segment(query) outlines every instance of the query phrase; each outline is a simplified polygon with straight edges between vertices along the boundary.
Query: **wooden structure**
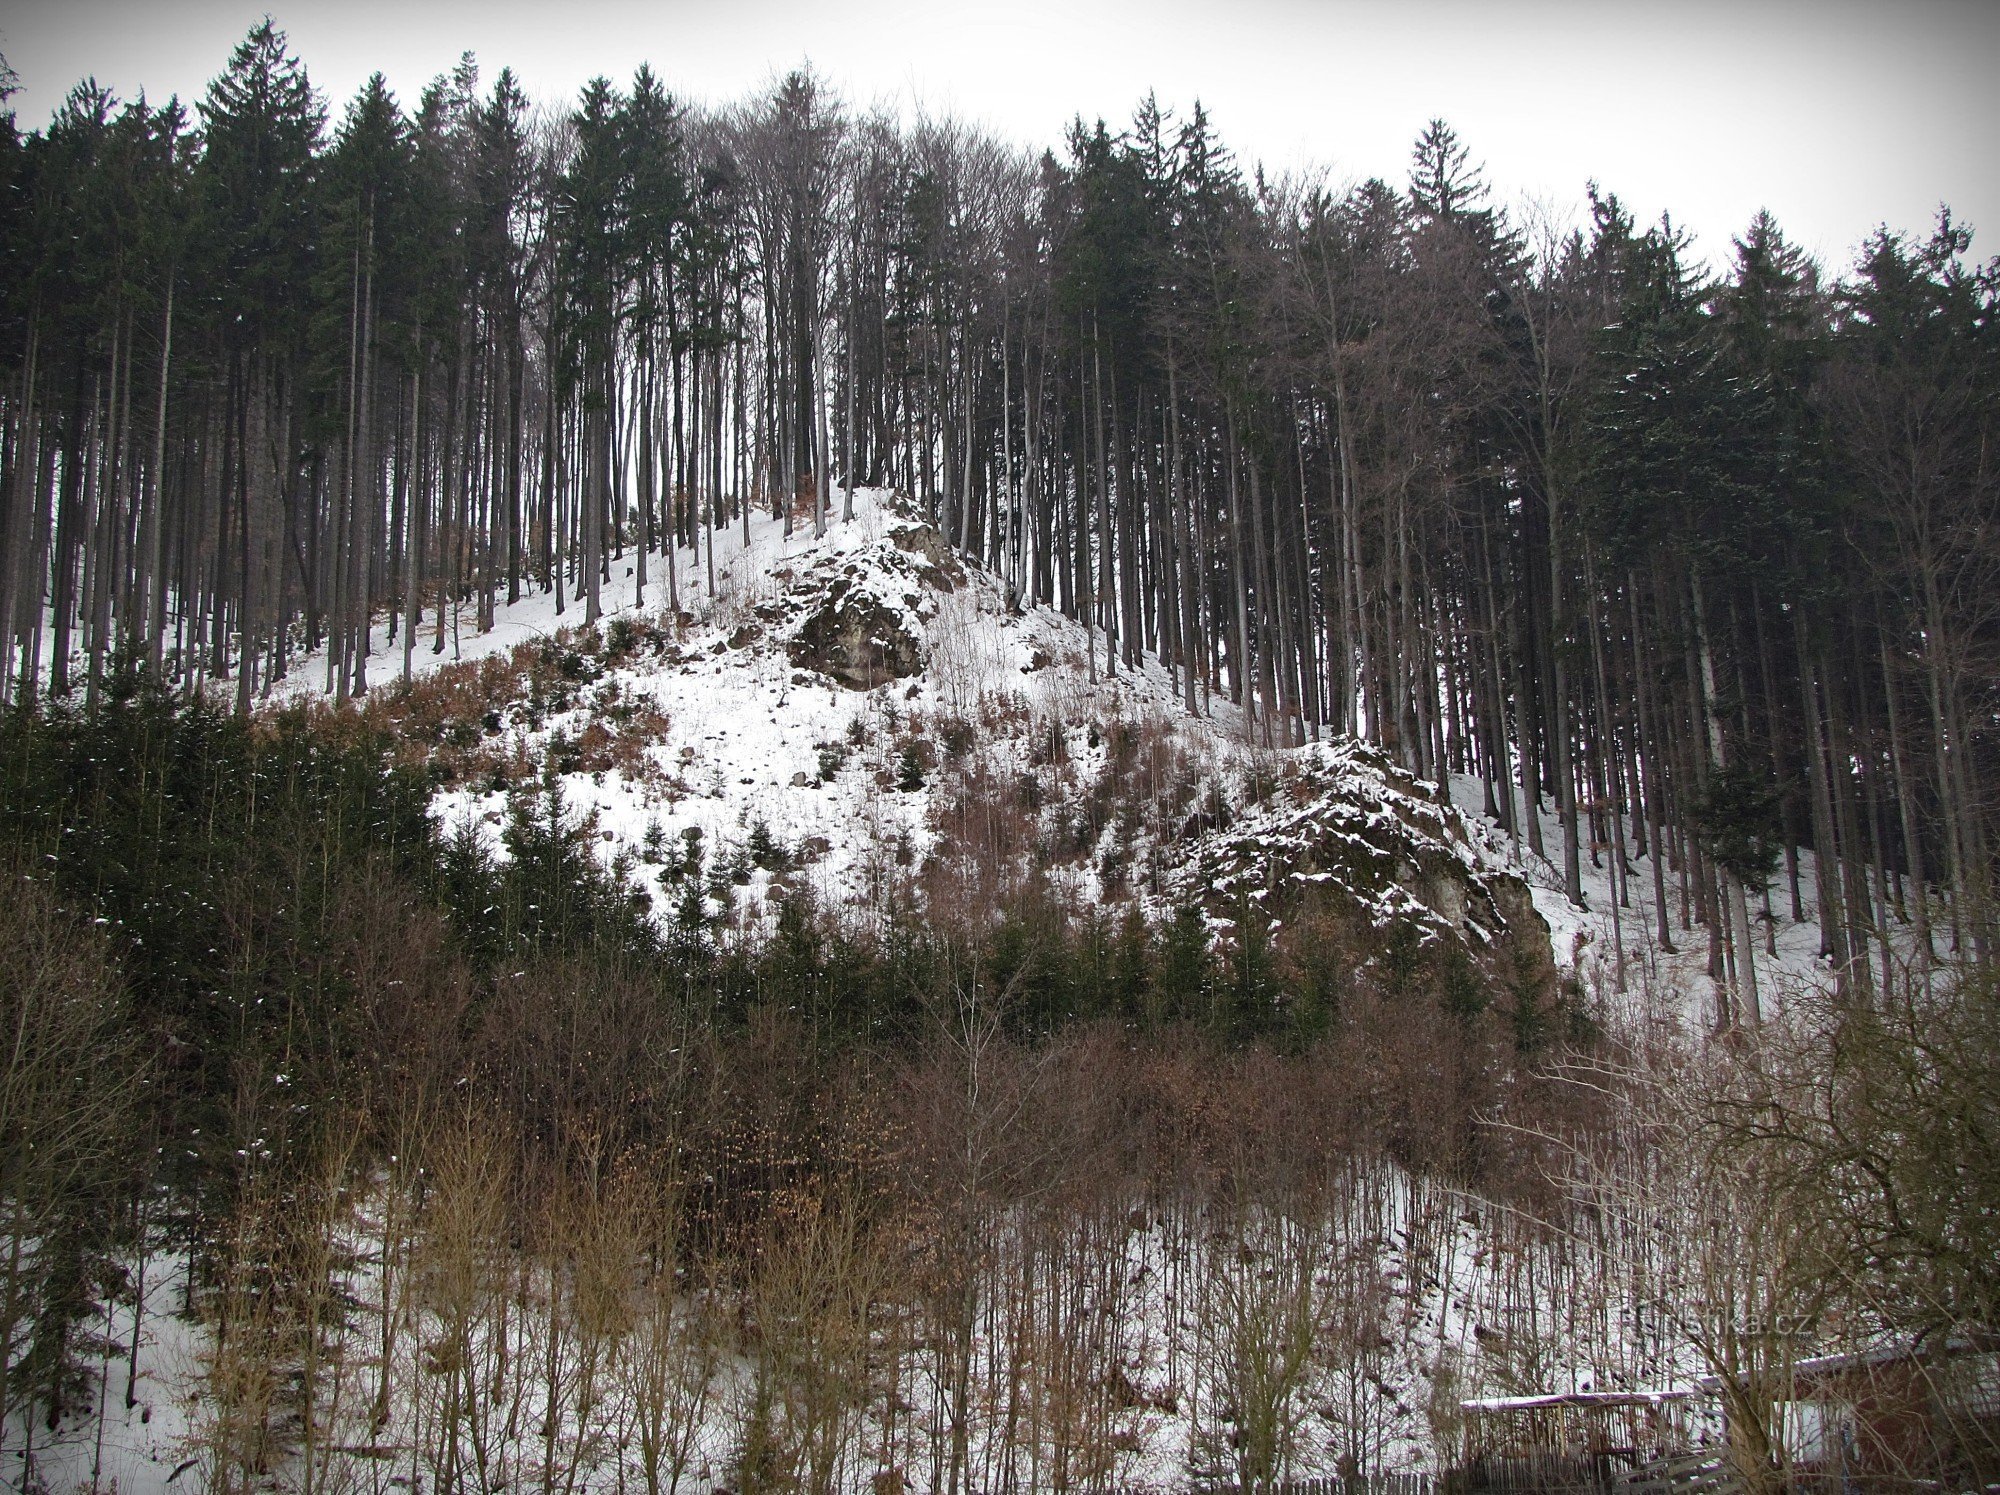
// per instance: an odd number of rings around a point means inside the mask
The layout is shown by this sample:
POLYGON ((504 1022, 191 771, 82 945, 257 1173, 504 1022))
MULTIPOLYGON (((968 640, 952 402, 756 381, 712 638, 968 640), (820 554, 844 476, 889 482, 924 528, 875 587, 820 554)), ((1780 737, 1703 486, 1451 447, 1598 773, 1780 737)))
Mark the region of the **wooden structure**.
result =
POLYGON ((1706 1422, 1692 1390, 1579 1392, 1471 1399, 1460 1403, 1465 1420, 1460 1463, 1471 1489, 1534 1488, 1536 1480, 1602 1487, 1621 1474, 1695 1447, 1698 1425, 1706 1422))
MULTIPOLYGON (((1788 1489, 1839 1492, 1924 1488, 2000 1488, 2000 1339, 1984 1337, 1934 1343, 1908 1342, 1799 1360, 1765 1383, 1765 1424, 1775 1464, 1788 1489)), ((1733 1441, 1717 1378, 1705 1376, 1687 1390, 1565 1393, 1471 1399, 1460 1404, 1464 1419, 1460 1464, 1446 1480, 1451 1491, 1572 1491, 1725 1489, 1734 1485, 1722 1453, 1733 1441)))
MULTIPOLYGON (((2000 1346, 1959 1339, 1939 1346, 1895 1344, 1860 1352, 1813 1357, 1795 1362, 1772 1390, 1768 1427, 1782 1467, 1801 1482, 1862 1489, 1899 1481, 1947 1479, 1983 1488, 2000 1481, 2000 1346)), ((1714 1390, 1714 1378, 1703 1378, 1702 1390, 1714 1390)))
POLYGON ((1431 1475, 1418 1473, 1382 1473, 1374 1475, 1354 1476, 1327 1475, 1280 1480, 1248 1487, 1232 1483, 1195 1486, 1197 1495, 1438 1495, 1438 1484, 1431 1475))

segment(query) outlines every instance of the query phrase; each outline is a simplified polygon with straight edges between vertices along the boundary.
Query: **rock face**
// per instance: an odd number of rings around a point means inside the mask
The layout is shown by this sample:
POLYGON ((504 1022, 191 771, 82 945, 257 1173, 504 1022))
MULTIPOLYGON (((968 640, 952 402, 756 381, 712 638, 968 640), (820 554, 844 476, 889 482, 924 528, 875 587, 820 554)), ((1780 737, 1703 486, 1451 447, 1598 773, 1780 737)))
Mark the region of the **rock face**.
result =
POLYGON ((1553 997, 1557 978, 1548 935, 1524 880, 1502 867, 1457 811, 1436 801, 1384 755, 1358 742, 1315 744, 1289 754, 1266 793, 1240 810, 1229 826, 1200 835, 1190 848, 1181 883, 1182 896, 1200 904, 1224 937, 1243 938, 1243 925, 1254 920, 1280 942, 1340 943, 1354 967, 1425 969, 1435 978, 1455 965, 1476 972, 1482 986, 1540 1006, 1553 997))
POLYGON ((789 574, 786 592, 775 606, 759 609, 760 615, 781 627, 788 657, 795 668, 812 671, 860 691, 920 674, 925 669, 924 627, 937 613, 938 599, 965 581, 964 569, 935 529, 913 518, 899 515, 878 539, 842 555, 808 559, 800 571, 789 574))
POLYGON ((965 580, 964 569, 937 529, 920 521, 913 520, 891 527, 887 537, 900 550, 924 562, 917 574, 918 579, 936 591, 950 593, 965 580))
POLYGON ((819 605, 810 610, 787 643, 787 654, 794 667, 815 671, 853 689, 867 690, 886 681, 914 676, 923 668, 922 648, 897 613, 891 611, 879 598, 841 578, 831 585, 819 605))

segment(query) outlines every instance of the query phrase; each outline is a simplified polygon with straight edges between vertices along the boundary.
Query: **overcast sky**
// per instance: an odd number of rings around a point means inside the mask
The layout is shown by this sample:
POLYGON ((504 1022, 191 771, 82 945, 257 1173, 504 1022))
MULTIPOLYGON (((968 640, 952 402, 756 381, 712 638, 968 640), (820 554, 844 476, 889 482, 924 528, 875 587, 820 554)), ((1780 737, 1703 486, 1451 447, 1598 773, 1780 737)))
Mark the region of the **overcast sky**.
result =
MULTIPOLYGON (((1001 7, 914 0, 268 0, 334 110, 377 68, 405 101, 470 48, 488 79, 508 64, 535 99, 566 99, 595 72, 623 82, 644 59, 685 99, 732 100, 806 59, 852 104, 890 103, 952 112, 1029 146, 1056 145, 1072 115, 1123 123, 1147 89, 1181 110, 1199 96, 1238 158, 1277 171, 1322 167, 1336 178, 1405 180, 1410 144, 1429 117, 1449 119, 1507 203, 1531 197, 1573 213, 1590 178, 1621 195, 1643 222, 1669 210, 1717 258, 1762 205, 1794 240, 1841 269, 1874 225, 1926 230, 1942 200, 1979 230, 1975 255, 2000 254, 2000 0, 1533 0, 1208 0, 1023 0, 1001 7)), ((89 73, 124 95, 197 97, 265 6, 258 0, 7 0, 0 8, 0 50, 22 79, 15 105, 24 126, 40 126, 73 82, 89 73)))

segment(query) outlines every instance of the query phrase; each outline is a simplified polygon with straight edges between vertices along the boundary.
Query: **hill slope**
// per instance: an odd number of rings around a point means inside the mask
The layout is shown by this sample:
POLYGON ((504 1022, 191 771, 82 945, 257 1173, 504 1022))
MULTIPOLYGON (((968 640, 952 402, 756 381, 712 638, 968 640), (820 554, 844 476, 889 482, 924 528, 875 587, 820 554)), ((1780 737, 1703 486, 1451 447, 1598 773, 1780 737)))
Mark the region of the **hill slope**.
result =
MULTIPOLYGON (((443 780, 434 811, 447 828, 470 826, 498 850, 510 795, 553 773, 572 812, 593 818, 603 858, 626 871, 664 919, 687 907, 690 869, 706 865, 705 912, 749 936, 790 896, 866 925, 911 905, 981 912, 1033 883, 1072 908, 1137 908, 1155 920, 1199 909, 1220 946, 1298 965, 1308 935, 1317 960, 1338 951, 1336 978, 1476 972, 1485 985, 1545 1000, 1555 980, 1546 925, 1492 830, 1435 798, 1377 753, 1351 741, 1262 748, 1227 701, 1189 713, 1169 672, 1150 656, 1139 670, 1092 667, 1103 642, 1051 609, 1016 607, 998 578, 962 564, 911 509, 888 492, 861 491, 852 521, 831 523, 822 538, 763 515, 716 546, 713 591, 695 564, 676 579, 680 610, 624 600, 590 629, 571 627, 545 596, 503 610, 490 633, 455 637, 441 653, 421 634, 409 684, 378 688, 363 710, 393 728, 408 758, 433 764, 443 780)), ((313 696, 322 669, 309 659, 278 692, 287 701, 313 696)))

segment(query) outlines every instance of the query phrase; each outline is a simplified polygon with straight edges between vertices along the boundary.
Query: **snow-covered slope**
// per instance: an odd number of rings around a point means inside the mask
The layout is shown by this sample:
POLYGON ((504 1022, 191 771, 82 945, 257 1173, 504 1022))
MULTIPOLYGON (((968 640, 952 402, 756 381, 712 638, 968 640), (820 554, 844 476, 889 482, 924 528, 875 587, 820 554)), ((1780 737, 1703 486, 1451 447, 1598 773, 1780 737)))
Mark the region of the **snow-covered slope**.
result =
MULTIPOLYGON (((1555 980, 1551 954, 1596 991, 1616 991, 1614 952, 1622 948, 1636 1016, 1699 1017, 1701 946, 1663 953, 1645 929, 1643 864, 1633 875, 1634 906, 1613 922, 1607 857, 1585 861, 1586 909, 1568 904, 1557 872, 1479 816, 1477 783, 1453 783, 1454 808, 1365 746, 1340 740, 1268 749, 1225 702, 1193 714, 1158 661, 1110 673, 1100 638, 1048 609, 1014 607, 999 581, 959 561, 891 494, 859 493, 854 517, 821 535, 762 517, 722 538, 713 559, 683 557, 671 593, 657 567, 643 607, 625 591, 592 630, 542 596, 501 611, 496 628, 431 650, 431 624, 400 683, 401 649, 379 636, 368 710, 443 777, 434 813, 498 842, 511 795, 555 774, 573 811, 596 816, 600 851, 648 888, 663 919, 696 887, 746 935, 762 929, 779 900, 810 891, 824 909, 863 925, 915 900, 1006 890, 1010 878, 1043 878, 1072 904, 1127 902, 1160 919, 1196 907, 1223 946, 1260 934, 1339 946, 1350 978, 1372 963, 1464 959, 1498 986, 1555 980), (689 884, 684 872, 691 843, 742 877, 689 884), (1678 1006, 1639 1010, 1663 992, 1678 1006)), ((1311 1283, 1340 1334, 1301 1443, 1301 1470, 1330 1471, 1342 1449, 1379 1468, 1435 1468, 1450 1458, 1457 1397, 1492 1392, 1677 1383, 1689 1367, 1595 1318, 1564 1257, 1500 1206, 1378 1158, 1355 1172, 1322 1234, 1281 1242, 1278 1220, 1237 1222, 1235 1236, 1204 1217, 1133 1210, 1107 1252, 1094 1313, 1118 1325, 1107 1345, 1129 1390, 1110 1429, 1117 1485, 1177 1490, 1220 1463, 1228 1390, 1206 1370, 1218 1305, 1260 1303, 1269 1252, 1312 1251, 1311 1283), (1525 1278, 1537 1320, 1519 1323, 1525 1278)), ((50 1489, 87 1482, 94 1464, 128 1494, 185 1488, 200 1438, 206 1330, 174 1313, 174 1298, 195 1296, 184 1255, 154 1262, 133 1409, 70 1425, 36 1456, 50 1489)), ((414 1404, 341 1446, 392 1486, 420 1481, 414 1404)), ((725 1360, 688 1488, 725 1483, 744 1364, 725 1360)), ((348 1290, 363 1321, 380 1315, 386 1291, 362 1196, 348 1290)), ((561 1437, 595 1450, 580 1490, 624 1489, 628 1465, 612 1441, 566 1423, 561 1437)), ((1817 931, 1781 921, 1768 975, 1806 979, 1817 931)), ((275 694, 323 709, 324 660, 307 660, 275 694)), ((399 1349, 412 1385, 432 1374, 420 1331, 399 1349)), ((527 1478, 535 1451, 525 1439, 504 1455, 527 1478)), ((106 1323, 114 1343, 132 1342, 127 1308, 106 1323)))
MULTIPOLYGON (((581 628, 582 605, 538 593, 500 611, 487 633, 426 620, 402 685, 403 648, 377 628, 368 710, 396 727, 408 753, 445 769, 435 814, 448 826, 471 822, 497 846, 509 794, 554 766, 571 809, 595 816, 606 862, 621 857, 664 915, 675 906, 692 833, 711 865, 735 857, 742 881, 728 913, 743 931, 768 918, 774 897, 808 888, 821 907, 864 922, 923 893, 927 873, 985 859, 987 885, 1033 870, 1075 905, 1134 898, 1155 918, 1197 903, 1224 942, 1252 909, 1278 933, 1302 916, 1357 931, 1415 930, 1421 945, 1455 947, 1502 985, 1566 973, 1634 1020, 1703 1025, 1714 1017, 1706 935, 1680 927, 1677 875, 1668 871, 1671 950, 1658 939, 1649 862, 1632 858, 1623 908, 1614 899, 1608 848, 1585 849, 1581 908, 1564 897, 1560 870, 1482 815, 1478 781, 1454 780, 1448 807, 1376 752, 1346 740, 1275 749, 1257 745, 1236 708, 1216 697, 1190 713, 1174 676, 1155 659, 1111 673, 1102 638, 1049 608, 1016 606, 998 579, 957 559, 908 503, 885 491, 858 490, 853 515, 815 538, 809 516, 787 525, 765 513, 718 536, 713 558, 681 552, 671 592, 658 554, 643 605, 636 600, 636 557, 615 561, 599 624, 581 628), (741 864, 758 826, 784 853, 777 869, 741 864)), ((1756 969, 1768 1013, 1825 977, 1816 922, 1793 920, 1781 891, 1761 926, 1756 969)), ((304 659, 273 692, 277 703, 324 699, 325 660, 304 659)), ((1553 805, 1542 807, 1542 842, 1552 855, 1561 843, 1553 805)))
MULTIPOLYGON (((779 898, 808 888, 821 907, 864 922, 921 897, 938 876, 995 888, 1034 875, 1078 903, 1135 898, 1153 916, 1197 904, 1225 942, 1252 916, 1278 934, 1302 910, 1337 919, 1359 952, 1400 929, 1425 947, 1456 945, 1494 978, 1516 981, 1524 963, 1547 976, 1546 938, 1500 842, 1372 752, 1352 742, 1261 748, 1226 701, 1190 713, 1171 673, 1155 659, 1113 670, 1101 639, 1052 609, 1017 606, 997 578, 959 561, 907 503, 886 492, 861 490, 851 521, 832 520, 824 535, 762 515, 719 538, 714 558, 681 555, 670 608, 657 556, 646 604, 637 603, 633 558, 615 564, 621 596, 589 630, 543 595, 502 610, 487 634, 420 632, 408 684, 377 685, 366 707, 447 778, 434 809, 445 826, 474 825, 497 847, 509 795, 553 767, 572 810, 594 817, 606 861, 618 858, 664 914, 676 906, 691 842, 713 864, 733 862, 740 886, 728 911, 739 930, 754 930, 779 898)), ((325 663, 308 658, 276 692, 281 701, 319 695, 325 663)), ((401 645, 379 637, 376 679, 402 665, 401 645)))
MULTIPOLYGON (((1454 776, 1450 793, 1465 822, 1475 827, 1487 854, 1517 873, 1549 933, 1556 966, 1627 1032, 1659 1024, 1693 1033, 1717 1026, 1717 982, 1710 974, 1711 945, 1707 928, 1693 922, 1679 871, 1670 864, 1661 870, 1668 909, 1666 940, 1661 939, 1651 862, 1644 854, 1629 853, 1622 878, 1614 880, 1611 847, 1584 845, 1580 858, 1582 905, 1572 904, 1564 892, 1564 874, 1552 858, 1561 856, 1562 830, 1553 802, 1542 804, 1539 828, 1544 854, 1536 854, 1524 839, 1509 838, 1483 811, 1483 787, 1476 777, 1454 776)), ((1816 858, 1811 850, 1797 852, 1801 918, 1793 918, 1787 871, 1781 870, 1764 896, 1752 898, 1750 909, 1757 940, 1751 959, 1766 1019, 1780 1016, 1808 993, 1826 989, 1833 979, 1815 910, 1816 858)), ((1892 961, 1900 972, 1917 960, 1915 926, 1897 919, 1888 929, 1892 961)), ((1516 788, 1516 817, 1525 825, 1526 805, 1516 788)), ((1870 958, 1878 967, 1882 958, 1878 945, 1870 958)))

